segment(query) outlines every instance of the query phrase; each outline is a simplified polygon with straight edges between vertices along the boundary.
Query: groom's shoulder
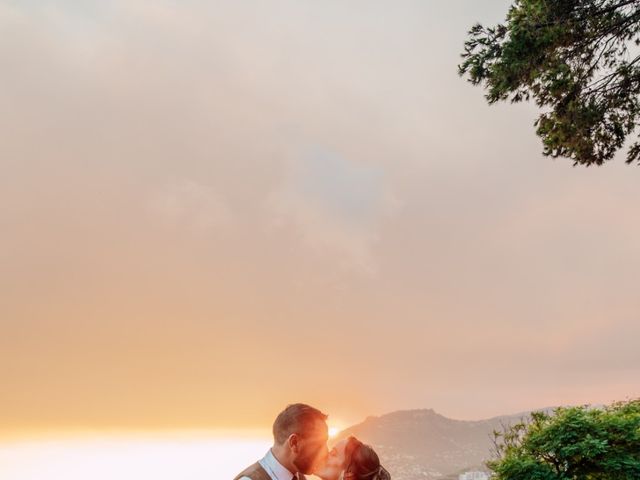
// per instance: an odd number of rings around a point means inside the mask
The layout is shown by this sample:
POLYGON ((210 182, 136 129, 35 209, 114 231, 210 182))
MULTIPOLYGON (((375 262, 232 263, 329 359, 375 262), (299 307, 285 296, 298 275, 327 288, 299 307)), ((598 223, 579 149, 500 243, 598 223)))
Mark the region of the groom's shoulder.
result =
POLYGON ((261 466, 258 461, 244 470, 233 479, 236 480, 240 480, 244 478, 248 478, 251 480, 272 480, 268 474, 265 469, 261 466))

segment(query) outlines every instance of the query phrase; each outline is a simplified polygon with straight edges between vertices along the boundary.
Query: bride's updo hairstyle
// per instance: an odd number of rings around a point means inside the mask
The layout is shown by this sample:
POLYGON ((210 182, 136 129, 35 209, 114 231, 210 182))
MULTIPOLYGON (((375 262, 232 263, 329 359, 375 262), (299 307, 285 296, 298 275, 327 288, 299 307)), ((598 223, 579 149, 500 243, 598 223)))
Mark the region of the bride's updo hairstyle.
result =
POLYGON ((368 445, 364 444, 354 437, 350 435, 345 450, 346 468, 344 474, 344 480, 390 480, 391 477, 389 473, 380 463, 379 457, 373 449, 368 445))

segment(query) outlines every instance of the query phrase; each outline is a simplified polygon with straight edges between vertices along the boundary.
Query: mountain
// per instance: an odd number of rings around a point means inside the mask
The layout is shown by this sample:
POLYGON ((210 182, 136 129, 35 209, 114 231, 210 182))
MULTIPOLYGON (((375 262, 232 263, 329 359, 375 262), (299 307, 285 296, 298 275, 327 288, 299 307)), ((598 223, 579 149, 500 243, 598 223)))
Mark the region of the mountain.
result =
POLYGON ((464 421, 447 418, 430 409, 392 412, 378 417, 369 417, 363 422, 352 426, 340 432, 335 441, 353 435, 374 448, 381 458, 382 463, 390 471, 393 480, 442 480, 457 479, 458 474, 468 470, 486 470, 483 463, 491 458, 493 431, 528 418, 529 412, 512 415, 501 416, 479 421, 464 421))

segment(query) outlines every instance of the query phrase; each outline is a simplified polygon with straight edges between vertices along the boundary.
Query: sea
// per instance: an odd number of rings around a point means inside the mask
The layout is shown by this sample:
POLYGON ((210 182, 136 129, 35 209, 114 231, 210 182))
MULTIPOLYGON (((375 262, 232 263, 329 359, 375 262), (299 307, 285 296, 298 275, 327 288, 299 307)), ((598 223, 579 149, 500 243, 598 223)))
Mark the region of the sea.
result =
POLYGON ((107 435, 103 434, 38 438, 25 438, 9 440, 0 440, 0 479, 5 480, 213 480, 233 479, 238 472, 264 455, 270 446, 272 440, 266 436, 258 436, 209 433, 194 433, 107 435))

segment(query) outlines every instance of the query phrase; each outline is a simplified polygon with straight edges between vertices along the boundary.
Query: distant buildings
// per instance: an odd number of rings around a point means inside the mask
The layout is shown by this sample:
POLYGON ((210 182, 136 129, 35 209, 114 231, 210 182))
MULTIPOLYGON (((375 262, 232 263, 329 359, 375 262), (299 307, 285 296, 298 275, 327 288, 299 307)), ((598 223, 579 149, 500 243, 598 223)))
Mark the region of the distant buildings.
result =
POLYGON ((490 477, 487 473, 479 471, 470 471, 459 475, 459 480, 489 480, 490 477))

